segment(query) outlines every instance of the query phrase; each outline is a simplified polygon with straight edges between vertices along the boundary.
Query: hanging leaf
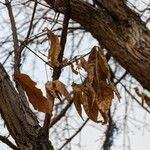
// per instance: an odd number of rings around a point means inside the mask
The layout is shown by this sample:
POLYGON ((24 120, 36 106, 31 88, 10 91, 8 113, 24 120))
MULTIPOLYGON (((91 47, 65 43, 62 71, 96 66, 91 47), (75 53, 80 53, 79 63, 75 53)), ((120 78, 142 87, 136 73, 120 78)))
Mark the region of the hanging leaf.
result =
POLYGON ((108 119, 109 119, 108 114, 108 112, 111 106, 112 100, 114 97, 113 89, 107 84, 103 81, 101 81, 99 87, 98 91, 97 92, 97 98, 96 100, 98 108, 100 111, 103 117, 104 121, 104 123, 107 123, 108 119))
POLYGON ((98 65, 97 64, 98 68, 96 68, 100 70, 100 77, 103 81, 104 78, 104 80, 108 80, 110 83, 110 74, 109 67, 107 63, 107 61, 101 49, 99 48, 98 52, 97 53, 97 59, 96 59, 98 62, 97 61, 98 65))
POLYGON ((62 95, 70 102, 72 98, 71 97, 69 93, 65 87, 65 86, 62 82, 58 80, 53 80, 55 81, 48 81, 45 85, 46 89, 50 92, 53 97, 58 97, 59 99, 59 95, 62 96, 62 95))
POLYGON ((50 64, 54 67, 59 67, 60 65, 59 60, 58 62, 58 57, 60 53, 61 49, 61 48, 58 37, 52 32, 51 31, 47 29, 48 31, 48 38, 51 44, 51 46, 48 53, 48 59, 50 64))
POLYGON ((150 97, 148 97, 145 93, 144 95, 144 99, 147 105, 150 107, 150 97))
POLYGON ((28 75, 21 73, 15 73, 14 76, 15 80, 19 82, 19 83, 25 91, 28 97, 31 104, 33 105, 34 109, 35 109, 42 112, 51 114, 52 111, 51 106, 51 99, 48 100, 48 99, 44 97, 41 90, 36 87, 36 82, 33 81, 28 75))
POLYGON ((96 101, 94 101, 91 105, 89 113, 89 118, 92 118, 90 119, 97 123, 101 123, 103 121, 99 120, 98 121, 98 116, 99 112, 96 101))
POLYGON ((96 62, 97 52, 97 47, 95 45, 91 50, 88 60, 88 63, 95 63, 96 62))
POLYGON ((96 77, 94 75, 95 63, 89 63, 83 58, 79 59, 81 60, 81 65, 87 73, 87 78, 89 83, 92 83, 93 82, 93 78, 96 77))
POLYGON ((144 103, 145 102, 150 108, 150 97, 146 95, 146 94, 142 92, 140 93, 138 88, 136 88, 138 87, 134 88, 136 93, 140 98, 141 96, 142 102, 142 106, 144 103))
POLYGON ((82 94, 82 103, 85 111, 88 117, 95 122, 99 123, 102 122, 97 120, 98 118, 97 119, 98 115, 98 108, 95 102, 96 101, 92 102, 91 95, 90 94, 92 93, 88 93, 88 91, 84 92, 82 94))
POLYGON ((49 105, 50 109, 51 114, 53 111, 54 101, 54 97, 51 93, 51 91, 49 91, 46 87, 45 85, 46 92, 47 98, 50 103, 50 107, 49 105))
POLYGON ((71 97, 65 86, 65 83, 64 85, 61 81, 57 80, 54 80, 53 82, 53 86, 55 90, 64 96, 65 96, 65 98, 69 101, 71 101, 72 98, 71 97))
POLYGON ((53 81, 48 81, 45 85, 46 90, 55 98, 57 97, 57 94, 53 86, 53 81))
POLYGON ((86 87, 82 85, 73 83, 73 101, 76 109, 78 113, 81 117, 82 118, 83 118, 82 115, 82 104, 83 106, 83 107, 85 111, 85 112, 89 118, 95 122, 98 122, 96 123, 102 122, 97 120, 98 114, 98 108, 95 101, 93 100, 95 96, 93 92, 94 92, 92 88, 93 87, 86 87))
POLYGON ((82 114, 82 105, 81 107, 82 101, 82 92, 79 84, 72 83, 74 84, 72 84, 73 88, 73 101, 76 109, 81 118, 83 119, 82 114))

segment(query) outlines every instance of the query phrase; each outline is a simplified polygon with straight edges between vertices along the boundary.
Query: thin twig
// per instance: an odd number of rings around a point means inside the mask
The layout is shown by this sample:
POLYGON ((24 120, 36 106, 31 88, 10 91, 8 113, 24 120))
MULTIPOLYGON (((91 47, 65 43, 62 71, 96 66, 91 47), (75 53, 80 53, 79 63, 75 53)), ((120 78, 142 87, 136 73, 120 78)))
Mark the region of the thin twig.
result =
MULTIPOLYGON (((21 54, 23 47, 22 49, 22 44, 19 48, 19 44, 17 32, 16 24, 12 9, 11 2, 11 0, 9 3, 9 0, 5 0, 5 4, 7 8, 11 24, 11 28, 13 37, 14 51, 14 73, 20 72, 20 67, 21 63, 20 65, 21 59, 21 54)), ((24 91, 20 85, 16 82, 15 81, 17 89, 20 94, 21 98, 22 97, 21 99, 24 105, 26 105, 27 108, 29 106, 25 95, 24 91)))
POLYGON ((50 64, 37 54, 30 48, 28 46, 24 46, 36 56, 40 59, 47 65, 51 67, 52 67, 50 64))
POLYGON ((114 83, 115 87, 118 83, 120 83, 121 80, 125 78, 125 76, 129 73, 127 71, 114 83))
POLYGON ((54 126, 53 125, 57 123, 64 115, 65 117, 65 115, 67 111, 70 107, 72 105, 73 101, 70 102, 70 103, 66 105, 64 109, 54 118, 53 119, 50 124, 50 128, 54 126))
POLYGON ((113 145, 113 143, 114 137, 113 137, 115 133, 115 131, 119 130, 118 129, 115 122, 113 120, 113 116, 111 114, 111 110, 109 110, 109 115, 108 113, 109 117, 109 120, 107 128, 105 132, 105 139, 103 143, 102 148, 104 150, 110 150, 112 145, 113 145))
POLYGON ((17 30, 15 21, 12 9, 11 2, 8 1, 10 0, 5 0, 5 3, 7 4, 5 4, 7 8, 11 24, 11 28, 13 37, 14 50, 15 56, 14 60, 15 58, 14 63, 15 63, 14 66, 14 71, 17 72, 19 71, 20 63, 20 58, 21 56, 19 48, 19 43, 18 45, 19 42, 18 41, 17 30))
POLYGON ((29 27, 25 41, 26 39, 28 42, 28 39, 31 33, 32 25, 33 27, 33 22, 36 10, 37 6, 37 1, 35 0, 34 3, 35 1, 33 11, 30 23, 29 27))
POLYGON ((69 144, 71 140, 80 132, 87 123, 89 120, 89 118, 88 118, 77 131, 68 139, 67 140, 58 150, 60 150, 64 148, 66 144, 67 146, 68 142, 69 144))
POLYGON ((149 113, 150 113, 150 110, 149 110, 145 107, 142 105, 143 104, 139 102, 135 96, 131 94, 129 90, 127 89, 125 85, 123 85, 120 81, 120 83, 124 88, 127 93, 140 105, 143 109, 149 113))

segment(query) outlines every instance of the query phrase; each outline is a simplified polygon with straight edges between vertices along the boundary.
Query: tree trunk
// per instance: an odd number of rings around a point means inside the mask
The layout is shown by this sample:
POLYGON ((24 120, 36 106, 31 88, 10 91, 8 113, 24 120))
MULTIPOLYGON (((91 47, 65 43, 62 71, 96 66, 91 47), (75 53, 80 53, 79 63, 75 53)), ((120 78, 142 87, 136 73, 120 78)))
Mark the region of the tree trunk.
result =
POLYGON ((11 135, 14 139, 17 145, 18 149, 23 150, 53 150, 53 148, 49 140, 48 139, 48 135, 46 134, 42 134, 42 128, 39 126, 37 118, 31 110, 25 105, 23 103, 22 99, 15 89, 15 88, 9 78, 9 77, 1 64, 0 65, 0 112, 11 135))
MULTIPOLYGON (((88 31, 99 41, 100 45, 107 49, 110 53, 118 62, 121 65, 140 83, 146 89, 150 91, 150 32, 145 26, 142 22, 137 14, 127 7, 124 0, 98 0, 98 8, 95 8, 91 5, 83 1, 79 0, 70 0, 70 15, 72 19, 79 23, 88 31)), ((64 1, 65 0, 57 0, 57 4, 54 4, 54 0, 45 0, 48 4, 56 10, 62 13, 64 9, 61 9, 66 7, 64 1)))

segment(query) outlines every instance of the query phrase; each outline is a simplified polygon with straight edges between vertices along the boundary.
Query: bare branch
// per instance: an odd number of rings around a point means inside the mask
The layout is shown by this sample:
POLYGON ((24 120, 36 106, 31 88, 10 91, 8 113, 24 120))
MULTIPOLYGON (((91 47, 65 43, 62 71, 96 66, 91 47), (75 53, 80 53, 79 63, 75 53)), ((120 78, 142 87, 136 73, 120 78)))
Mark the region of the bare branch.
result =
POLYGON ((65 117, 65 115, 67 111, 70 107, 72 105, 73 101, 72 101, 68 104, 67 104, 65 108, 54 118, 53 119, 50 124, 50 128, 54 126, 52 125, 55 125, 64 115, 65 117))
POLYGON ((67 140, 58 150, 60 150, 64 148, 69 142, 71 142, 72 139, 79 133, 80 133, 80 132, 87 123, 89 121, 89 117, 76 132, 68 139, 67 140))
POLYGON ((18 148, 10 141, 9 141, 7 137, 3 136, 0 135, 0 140, 14 150, 19 150, 19 148, 18 148))
POLYGON ((145 107, 141 104, 143 103, 140 103, 136 97, 132 94, 131 93, 126 87, 127 86, 123 85, 120 81, 120 83, 124 88, 125 90, 131 97, 132 98, 143 108, 146 112, 150 113, 150 110, 149 110, 145 107))
POLYGON ((11 24, 11 28, 13 37, 14 49, 15 56, 14 61, 15 65, 14 63, 14 71, 17 72, 19 71, 20 63, 21 56, 19 47, 18 38, 16 25, 12 9, 11 2, 9 0, 5 0, 6 4, 5 4, 7 8, 11 24))
POLYGON ((28 40, 28 39, 31 33, 31 31, 33 24, 35 14, 37 6, 37 1, 36 0, 34 1, 35 3, 34 4, 33 11, 31 19, 29 28, 27 34, 26 38, 25 39, 27 42, 28 40))

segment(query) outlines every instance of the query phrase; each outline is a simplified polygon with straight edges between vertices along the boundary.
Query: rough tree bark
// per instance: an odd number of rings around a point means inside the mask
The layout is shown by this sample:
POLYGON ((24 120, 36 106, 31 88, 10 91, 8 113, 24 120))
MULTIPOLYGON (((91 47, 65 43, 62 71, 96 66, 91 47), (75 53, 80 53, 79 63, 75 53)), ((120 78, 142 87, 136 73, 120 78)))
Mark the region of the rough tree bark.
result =
MULTIPOLYGON (((70 15, 71 19, 81 24, 84 28, 84 29, 88 31, 99 41, 100 45, 107 49, 112 56, 117 60, 119 64, 123 66, 144 88, 150 91, 150 32, 144 25, 137 14, 127 7, 124 0, 116 1, 118 0, 111 0, 107 1, 102 0, 98 0, 98 9, 89 4, 81 0, 70 0, 70 7, 71 5, 70 15)), ((52 0, 45 0, 53 9, 62 13, 66 6, 65 1, 63 0, 57 0, 57 4, 52 0)))
POLYGON ((9 77, 1 64, 0 65, 0 112, 10 134, 14 139, 16 143, 17 144, 16 149, 21 150, 53 150, 51 143, 48 138, 47 134, 42 133, 42 128, 39 126, 37 118, 31 110, 25 105, 23 105, 21 98, 19 94, 15 89, 15 88, 9 78, 9 77))

